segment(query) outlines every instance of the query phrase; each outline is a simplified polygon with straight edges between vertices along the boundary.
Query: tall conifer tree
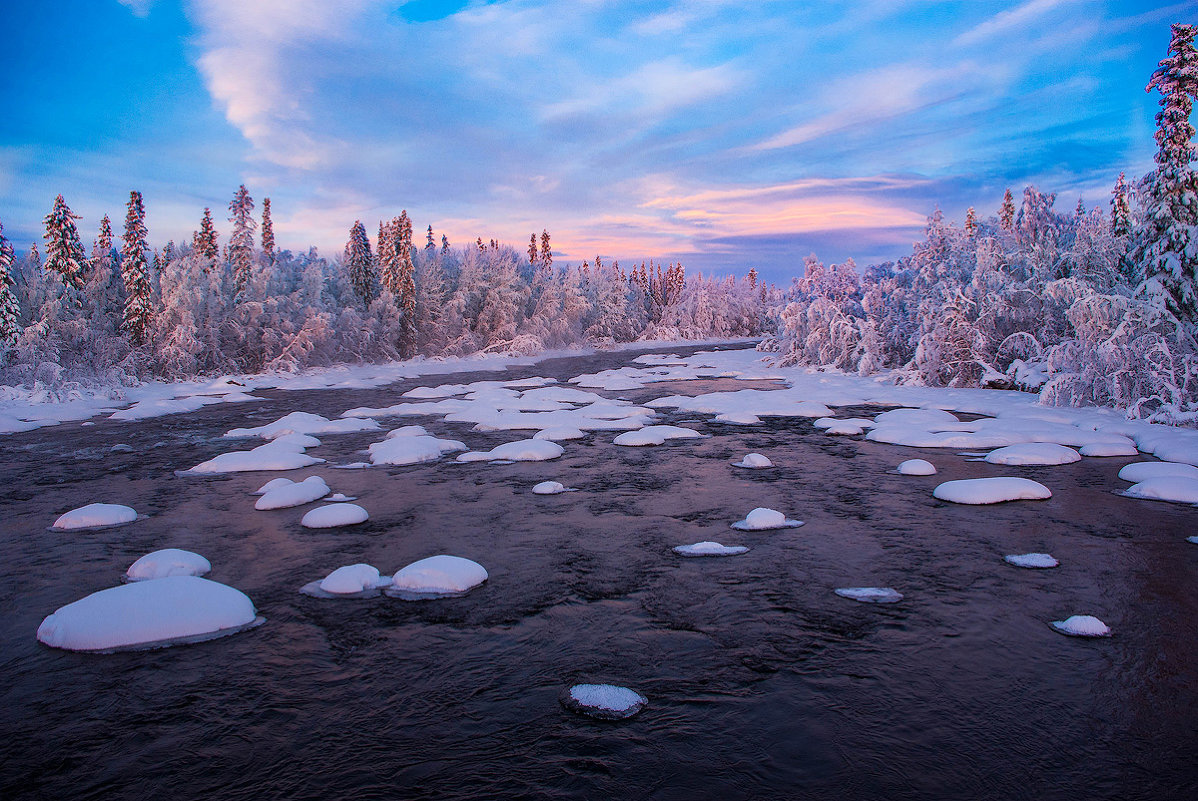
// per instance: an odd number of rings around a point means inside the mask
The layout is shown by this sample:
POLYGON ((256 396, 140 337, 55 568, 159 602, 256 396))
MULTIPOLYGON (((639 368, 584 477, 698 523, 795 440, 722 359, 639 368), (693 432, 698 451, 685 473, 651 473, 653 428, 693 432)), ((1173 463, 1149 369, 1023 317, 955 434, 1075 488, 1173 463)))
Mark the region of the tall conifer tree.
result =
POLYGON ((121 270, 126 292, 126 297, 122 326, 136 346, 145 342, 152 318, 152 291, 146 256, 148 249, 144 206, 140 192, 132 191, 129 200, 123 239, 121 270))
POLYGON ((273 232, 273 225, 271 217, 271 201, 269 197, 263 199, 262 221, 261 236, 262 250, 269 264, 273 264, 276 258, 275 251, 275 240, 273 232))
POLYGON ((1010 231, 1014 231, 1015 208, 1011 191, 1008 187, 1005 192, 1002 205, 1000 209, 999 218, 1000 224, 1003 230, 1010 231))
POLYGON ((253 234, 256 223, 252 216, 254 203, 243 183, 236 192, 229 205, 230 216, 229 220, 233 225, 229 240, 227 257, 233 271, 234 289, 235 297, 243 294, 250 278, 253 260, 253 234))
POLYGON ((74 220, 79 219, 79 215, 73 214, 65 202, 63 197, 60 193, 56 198, 53 210, 44 219, 46 230, 44 237, 46 244, 45 270, 57 273, 65 286, 77 290, 83 289, 85 279, 84 275, 86 256, 74 220))
POLYGON ((370 243, 363 224, 358 219, 351 229, 350 239, 346 246, 346 265, 352 287, 368 308, 376 296, 375 285, 377 281, 370 243))
POLYGON ((1125 181, 1125 174, 1121 172, 1112 191, 1111 208, 1111 219, 1112 233, 1118 237, 1126 236, 1131 232, 1132 226, 1130 205, 1128 188, 1125 181))
POLYGON ((0 223, 0 347, 8 347, 14 344, 20 331, 19 322, 19 304, 13 290, 14 284, 12 273, 14 265, 14 250, 8 239, 4 237, 2 223, 0 223))

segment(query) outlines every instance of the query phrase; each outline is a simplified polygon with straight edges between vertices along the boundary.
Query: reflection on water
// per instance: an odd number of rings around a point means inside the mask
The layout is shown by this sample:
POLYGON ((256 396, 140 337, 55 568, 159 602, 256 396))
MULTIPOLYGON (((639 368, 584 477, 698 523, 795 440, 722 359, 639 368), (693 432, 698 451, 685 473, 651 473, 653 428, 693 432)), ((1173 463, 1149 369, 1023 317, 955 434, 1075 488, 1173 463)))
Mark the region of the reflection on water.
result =
MULTIPOLYGON (((295 408, 333 416, 354 405, 391 405, 410 382, 379 390, 275 393, 268 400, 135 424, 68 425, 0 439, 0 616, 0 798, 389 798, 1185 798, 1198 787, 1192 755, 1198 740, 1198 661, 1193 622, 1198 616, 1198 548, 1183 539, 1196 529, 1198 509, 1117 498, 1119 458, 1045 468, 1000 468, 942 453, 821 435, 806 420, 772 420, 753 428, 699 422, 712 438, 641 449, 613 447, 610 432, 569 444, 559 461, 498 466, 453 463, 350 471, 310 469, 369 509, 369 522, 343 530, 302 530, 302 508, 255 513, 251 494, 266 477, 180 478, 172 473, 228 449, 218 436, 231 427, 266 423, 295 408), (162 546, 196 550, 213 562, 211 577, 249 593, 268 623, 253 631, 195 646, 102 656, 53 651, 34 641, 36 626, 53 609, 116 582, 133 559, 162 546), (298 589, 340 565, 366 561, 386 573, 439 552, 483 563, 491 579, 464 597, 412 603, 385 597, 334 601, 303 596, 298 589), (929 493, 938 481, 1002 473, 1040 479, 1055 491, 1052 500, 978 508, 941 504, 929 493), (557 703, 562 688, 578 682, 614 682, 646 693, 651 705, 629 722, 603 722, 572 715, 557 703), (125 502, 150 517, 127 527, 91 532, 47 531, 57 513, 94 501, 125 502), (1112 639, 1086 642, 1059 636, 1046 623, 1075 614, 1095 614, 1113 627, 1112 639), (807 521, 802 529, 735 533, 727 526, 758 505, 807 521), (752 546, 747 555, 687 560, 670 548, 704 540, 752 546), (890 606, 855 603, 832 593, 845 586, 895 587, 905 600, 890 606), (1053 553, 1061 567, 1031 572, 1002 563, 1004 554, 1053 553), (900 476, 888 471, 914 455, 939 465, 938 477, 900 476), (738 470, 729 464, 753 450, 770 456, 773 470, 738 470), (556 479, 581 491, 540 497, 531 486, 556 479)), ((579 374, 618 365, 627 357, 598 355, 512 371, 514 376, 579 374)), ((329 435, 314 453, 335 463, 355 461, 377 434, 329 435)), ((429 431, 487 449, 515 437, 427 419, 429 431)), ((616 394, 633 400, 733 385, 709 380, 616 394)))

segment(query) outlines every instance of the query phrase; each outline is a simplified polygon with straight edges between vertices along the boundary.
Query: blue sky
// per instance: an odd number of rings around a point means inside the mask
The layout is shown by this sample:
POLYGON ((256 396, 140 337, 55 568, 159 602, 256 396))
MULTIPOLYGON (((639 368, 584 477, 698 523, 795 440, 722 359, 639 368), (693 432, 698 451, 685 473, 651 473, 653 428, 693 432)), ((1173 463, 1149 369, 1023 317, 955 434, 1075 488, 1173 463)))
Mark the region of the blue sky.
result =
POLYGON ((0 58, 4 121, 0 126, 0 222, 19 250, 26 249, 59 192, 80 215, 79 228, 89 246, 102 213, 120 223, 130 188, 144 193, 152 243, 187 239, 209 205, 223 234, 228 200, 243 181, 257 201, 269 195, 280 245, 339 253, 356 218, 369 230, 406 207, 419 231, 430 224, 455 244, 494 237, 523 248, 530 233, 550 229, 558 259, 680 260, 692 271, 744 273, 751 265, 779 283, 796 273, 806 253, 863 264, 903 254, 937 204, 958 221, 970 204, 991 215, 1008 185, 1018 194, 1027 183, 1058 194, 1058 208, 1104 203, 1119 171, 1138 176, 1152 167, 1155 97, 1143 89, 1169 42, 1169 23, 1196 20, 1198 4, 1075 0, 863 0, 855 2, 536 0, 473 2, 341 0, 61 0, 55 3, 6 3, 0 15, 8 36, 0 58))

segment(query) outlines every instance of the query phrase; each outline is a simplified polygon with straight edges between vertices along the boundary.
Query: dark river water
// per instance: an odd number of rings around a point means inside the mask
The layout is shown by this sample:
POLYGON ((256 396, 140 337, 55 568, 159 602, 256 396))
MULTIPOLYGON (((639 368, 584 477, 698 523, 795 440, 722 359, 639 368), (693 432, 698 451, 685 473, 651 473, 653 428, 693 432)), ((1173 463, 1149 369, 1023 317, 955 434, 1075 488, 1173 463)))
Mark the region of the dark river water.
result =
MULTIPOLYGON (((296 409, 336 416, 350 407, 391 405, 411 386, 502 377, 481 373, 407 381, 376 390, 259 392, 268 399, 133 423, 68 424, 0 439, 0 799, 574 799, 1194 799, 1198 794, 1198 547, 1183 539, 1198 532, 1198 508, 1118 498, 1117 470, 1130 459, 1092 459, 1053 468, 1002 468, 939 452, 822 435, 806 420, 773 419, 751 428, 696 421, 709 438, 641 449, 615 447, 610 432, 569 444, 559 461, 505 465, 439 463, 408 467, 294 471, 291 479, 317 473, 370 511, 368 524, 340 530, 301 529, 302 509, 256 512, 250 493, 275 473, 181 478, 173 473, 240 445, 218 437, 229 428, 266 423, 296 409), (247 592, 267 622, 257 629, 206 643, 148 652, 77 654, 40 646, 34 632, 47 613, 115 583, 136 557, 164 546, 197 550, 214 564, 210 578, 247 592), (314 599, 297 591, 340 565, 367 561, 385 573, 438 552, 482 562, 491 579, 465 597, 432 601, 314 599), (937 502, 930 492, 942 480, 999 474, 1032 476, 1055 490, 1051 500, 972 508, 937 502), (613 682, 641 690, 651 704, 631 721, 594 721, 562 709, 558 693, 575 682, 613 682), (149 517, 127 526, 91 532, 48 531, 57 514, 96 501, 126 503, 149 517), (727 526, 758 505, 807 521, 797 530, 738 533, 727 526), (1067 639, 1046 624, 1073 614, 1096 614, 1115 632, 1106 640, 1067 639), (743 556, 685 560, 670 547, 705 540, 752 546, 743 556), (896 606, 859 604, 832 593, 843 586, 891 586, 906 595, 896 606), (1050 551, 1062 567, 1038 572, 1005 565, 1004 554, 1050 551), (938 464, 938 477, 900 476, 887 471, 912 456, 938 464), (767 454, 778 467, 757 472, 728 465, 751 450, 767 454), (533 496, 531 485, 551 478, 582 490, 557 496, 533 496)), ((632 353, 553 360, 502 375, 568 377, 628 362, 632 353)), ((480 434, 436 418, 389 418, 384 427, 416 422, 479 449, 521 437, 513 433, 480 434)), ((356 461, 379 433, 328 436, 311 453, 336 462, 356 461)), ((608 395, 637 399, 745 386, 727 380, 678 383, 608 395)))

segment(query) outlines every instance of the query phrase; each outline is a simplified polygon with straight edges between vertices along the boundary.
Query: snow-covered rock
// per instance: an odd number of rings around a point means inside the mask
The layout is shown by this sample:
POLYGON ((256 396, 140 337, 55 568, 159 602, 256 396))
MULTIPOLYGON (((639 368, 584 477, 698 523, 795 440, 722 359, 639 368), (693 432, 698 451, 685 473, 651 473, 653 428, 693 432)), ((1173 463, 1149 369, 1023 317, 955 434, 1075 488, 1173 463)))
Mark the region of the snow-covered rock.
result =
POLYGON ((391 438, 405 436, 428 436, 429 432, 422 426, 418 425, 404 425, 387 433, 386 438, 391 438))
POLYGON ((469 452, 461 454, 457 457, 457 462, 494 461, 545 461, 558 458, 564 453, 564 449, 554 441, 546 440, 526 439, 499 445, 489 451, 481 452, 469 452))
POLYGON ((329 528, 359 524, 369 519, 367 511, 361 506, 350 503, 334 503, 313 509, 306 513, 301 520, 301 526, 308 528, 329 528))
POLYGON ((855 587, 853 588, 838 588, 834 590, 837 595, 860 602, 884 604, 897 603, 903 599, 903 595, 892 588, 866 587, 855 587))
POLYGON ((1049 624, 1054 630, 1066 635, 1080 637, 1108 637, 1111 633, 1110 628, 1097 617, 1086 615, 1074 615, 1063 621, 1054 621, 1049 624))
POLYGON ((1186 537, 1186 541, 1194 544, 1198 544, 1198 535, 1186 537))
POLYGON ((1026 553, 1028 554, 1010 555, 1005 556, 1004 559, 1007 563, 1024 568, 1041 569, 1056 568, 1059 564, 1058 560, 1046 553, 1026 553))
POLYGON ((443 454, 466 450, 464 443, 455 440, 441 439, 427 435, 413 434, 412 435, 390 436, 381 442, 371 444, 368 448, 373 465, 407 465, 435 461, 440 458, 443 454))
POLYGON ((719 414, 714 418, 716 422, 737 425, 752 425, 759 424, 761 421, 757 415, 746 411, 733 411, 719 414))
POLYGON ((1198 480, 1198 468, 1192 465, 1173 462, 1136 462, 1125 466, 1117 473, 1120 479, 1133 483, 1143 482, 1151 479, 1177 477, 1188 478, 1198 480))
POLYGON ((202 576, 211 571, 211 564, 206 558, 193 552, 174 548, 166 548, 149 553, 139 558, 128 568, 126 575, 129 581, 139 581, 160 579, 175 576, 202 576))
POLYGON ((861 435, 863 432, 863 427, 847 422, 838 422, 825 428, 825 434, 836 436, 850 436, 861 435))
POLYGON ((263 495, 272 490, 277 488, 294 484, 293 480, 283 477, 278 477, 267 482, 260 487, 253 494, 259 496, 263 495))
POLYGON ((552 495, 576 491, 575 488, 566 487, 558 481, 545 481, 537 484, 532 488, 532 493, 540 495, 552 495))
POLYGON ((585 432, 578 428, 567 426, 555 426, 539 430, 533 437, 534 439, 554 441, 566 441, 582 439, 586 436, 585 432))
POLYGON ((316 584, 317 588, 324 593, 335 596, 348 596, 365 594, 390 584, 390 579, 386 577, 381 577, 379 571, 371 565, 359 563, 338 568, 316 584))
POLYGON ((388 592, 405 598, 435 597, 462 594, 485 582, 489 577, 485 568, 476 562, 465 558, 442 554, 419 560, 406 566, 395 573, 388 592))
POLYGON ((310 503, 324 497, 329 494, 330 490, 323 478, 318 476, 310 476, 302 481, 276 487, 263 494, 255 503, 255 510, 271 510, 289 508, 310 503))
POLYGON ((261 622, 252 603, 246 595, 231 587, 194 576, 174 576, 155 580, 126 584, 94 593, 59 609, 44 619, 37 631, 38 640, 49 646, 78 651, 106 651, 122 649, 158 647, 185 642, 195 642, 237 632, 261 622))
POLYGON ((709 541, 702 541, 695 544, 675 546, 672 551, 680 555, 690 557, 726 556, 742 554, 750 549, 746 546, 725 546, 717 542, 709 541))
POLYGON ((259 437, 268 441, 289 433, 296 433, 312 435, 323 434, 350 433, 360 431, 376 430, 380 427, 376 420, 357 418, 330 420, 320 415, 298 411, 286 415, 272 423, 252 428, 239 428, 228 431, 224 436, 231 438, 259 437))
POLYGON ((614 445, 636 447, 662 445, 668 440, 702 438, 703 434, 688 428, 669 425, 653 425, 632 431, 628 431, 617 436, 613 441, 614 445))
POLYGON ((1125 443, 1121 442, 1098 442, 1086 444, 1080 448, 1080 455, 1086 457, 1126 457, 1139 455, 1139 451, 1131 441, 1125 443))
POLYGON ((1071 448, 1053 443, 1023 443, 999 448, 988 453, 984 461, 993 464, 1011 466, 1060 465, 1075 462, 1081 460, 1081 455, 1071 448))
POLYGON ((1198 503, 1198 478, 1193 478, 1175 475, 1147 479, 1131 486, 1122 493, 1126 497, 1174 502, 1179 503, 1198 503))
POLYGON ((238 472, 288 470, 298 469, 316 464, 323 463, 323 459, 307 455, 303 449, 284 437, 247 451, 239 451, 224 453, 199 464, 183 473, 189 475, 211 475, 238 472))
POLYGON ((731 466, 749 469, 762 469, 769 468, 774 466, 771 460, 767 457, 758 453, 748 453, 738 462, 733 462, 731 466))
POLYGON ((891 425, 914 426, 922 427, 926 430, 937 430, 937 426, 960 423, 959 419, 950 412, 944 410, 932 408, 899 408, 878 414, 874 419, 874 423, 878 425, 891 425))
POLYGON ((640 693, 629 688, 610 684, 576 684, 561 694, 561 702, 568 710, 600 719, 627 719, 637 714, 648 704, 648 699, 640 693))
POLYGON ((990 478, 964 479, 945 482, 934 488, 933 495, 938 499, 954 503, 975 505, 990 504, 1016 500, 1035 500, 1051 498, 1052 493, 1047 487, 1029 479, 1014 477, 994 477, 990 478))
POLYGON ((56 519, 52 528, 60 530, 72 530, 120 525, 137 520, 137 512, 130 507, 118 504, 92 503, 65 513, 56 519))
POLYGON ((904 475, 911 475, 920 476, 935 475, 937 471, 936 467, 931 463, 922 459, 910 459, 902 462, 897 466, 897 473, 904 475))
POLYGON ((805 525, 803 521, 788 519, 782 513, 775 510, 763 507, 758 507, 749 512, 746 518, 731 524, 732 529, 747 531, 771 530, 786 528, 795 528, 805 525))

